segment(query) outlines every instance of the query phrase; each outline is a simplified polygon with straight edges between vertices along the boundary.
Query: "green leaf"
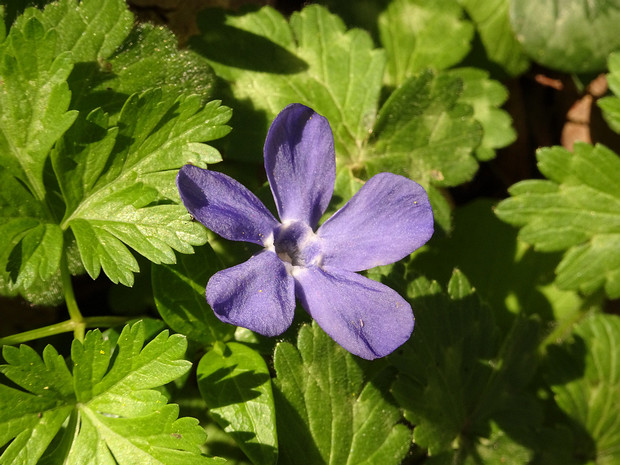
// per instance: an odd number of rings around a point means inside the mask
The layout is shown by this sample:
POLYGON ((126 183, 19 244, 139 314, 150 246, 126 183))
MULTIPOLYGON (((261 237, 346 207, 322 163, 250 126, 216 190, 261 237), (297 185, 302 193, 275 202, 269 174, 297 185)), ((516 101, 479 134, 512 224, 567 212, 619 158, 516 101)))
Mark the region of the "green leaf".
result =
POLYGON ((463 83, 463 89, 459 99, 460 103, 471 105, 474 111, 474 118, 482 125, 483 135, 480 143, 475 152, 476 158, 481 161, 487 161, 495 157, 495 150, 509 145, 516 140, 516 133, 512 126, 512 121, 510 115, 500 108, 508 98, 508 90, 497 81, 489 79, 488 72, 475 68, 457 68, 447 72, 449 76, 458 77, 463 83))
POLYGON ((428 68, 438 70, 450 67, 460 62, 469 52, 474 29, 471 23, 463 18, 463 11, 455 0, 445 0, 430 2, 419 0, 393 0, 378 17, 378 23, 381 42, 386 51, 387 57, 386 81, 388 85, 398 86, 404 83, 407 78, 428 68))
POLYGON ((587 295, 604 286, 607 295, 612 298, 620 297, 620 213, 620 161, 618 155, 601 145, 576 144, 573 154, 560 147, 540 149, 537 153, 539 170, 549 179, 523 181, 511 187, 510 192, 513 197, 500 203, 496 211, 501 220, 521 227, 519 237, 526 242, 532 243, 538 251, 567 251, 557 269, 556 283, 563 289, 579 289, 587 295))
POLYGON ((0 168, 0 210, 2 214, 0 218, 0 286, 6 294, 13 295, 29 288, 39 281, 46 281, 55 276, 59 269, 63 243, 62 231, 58 226, 44 220, 46 213, 27 188, 7 171, 0 168))
POLYGON ((607 82, 610 89, 614 95, 601 98, 597 102, 603 111, 603 116, 606 121, 615 132, 620 133, 620 53, 613 53, 609 56, 608 63, 609 73, 607 76, 607 82))
POLYGON ((205 441, 204 431, 193 418, 178 418, 178 406, 170 404, 156 388, 177 378, 189 370, 191 364, 182 359, 186 348, 184 336, 162 332, 144 347, 144 328, 140 322, 130 327, 125 327, 115 348, 96 330, 87 333, 83 343, 74 340, 72 347, 73 373, 69 372, 63 358, 50 345, 43 351, 43 359, 26 345, 18 349, 7 345, 2 352, 7 364, 0 367, 0 371, 20 389, 0 384, 0 445, 7 445, 0 457, 2 464, 35 464, 40 462, 80 464, 87 463, 116 463, 120 465, 144 463, 174 465, 202 463, 209 464, 222 462, 200 455, 199 445, 205 441), (59 442, 51 443, 59 433, 59 442))
POLYGON ((5 445, 12 441, 0 457, 3 464, 35 464, 45 451, 48 445, 57 434, 66 418, 72 413, 74 400, 71 375, 63 359, 51 345, 44 349, 42 358, 30 347, 23 345, 19 348, 3 346, 3 356, 8 365, 0 365, 0 372, 23 390, 0 384, 0 445, 5 445))
POLYGON ((507 334, 501 334, 496 325, 490 308, 481 304, 464 275, 457 271, 450 281, 447 294, 442 292, 437 284, 430 284, 422 278, 410 283, 408 293, 416 313, 416 330, 402 352, 392 357, 401 373, 393 388, 394 395, 405 411, 405 416, 414 426, 414 441, 422 447, 427 448, 430 456, 444 459, 449 463, 474 463, 476 456, 487 456, 489 463, 502 463, 517 450, 527 459, 533 455, 528 449, 533 438, 539 408, 533 393, 528 393, 527 388, 535 369, 538 338, 537 324, 530 320, 517 318, 507 334))
POLYGON ((178 52, 171 33, 147 25, 130 33, 134 19, 123 0, 60 0, 41 10, 29 8, 16 20, 0 49, 0 177, 2 181, 0 229, 0 289, 4 295, 20 294, 34 302, 58 304, 61 290, 58 270, 63 253, 72 273, 87 272, 95 278, 102 267, 113 281, 130 285, 139 266, 128 246, 156 263, 174 263, 174 250, 189 253, 194 245, 207 241, 203 227, 189 222, 187 212, 179 203, 174 180, 175 171, 187 162, 201 166, 221 160, 218 151, 201 143, 227 134, 230 111, 215 102, 203 106, 206 96, 184 97, 187 90, 205 90, 212 78, 206 62, 190 52, 178 52), (156 71, 147 74, 136 63, 141 52, 147 53, 149 65, 156 71), (164 90, 129 97, 121 92, 141 91, 160 84, 164 90), (114 113, 111 118, 96 105, 103 102, 114 113), (205 78, 195 79, 194 73, 203 74, 205 78), (68 111, 69 104, 81 112, 68 111), (118 73, 107 67, 111 62, 118 73))
POLYGON ((381 109, 373 130, 372 138, 362 161, 369 176, 386 170, 407 176, 424 186, 427 190, 433 209, 437 213, 435 219, 445 230, 450 229, 450 209, 441 191, 433 187, 445 187, 458 185, 472 178, 478 169, 478 163, 473 153, 480 143, 482 135, 481 125, 474 119, 472 106, 459 102, 463 91, 463 80, 446 73, 435 74, 429 71, 409 79, 392 93, 381 109))
POLYGON ((117 115, 129 95, 142 92, 149 88, 159 88, 162 92, 162 99, 172 101, 184 94, 195 94, 200 96, 203 103, 207 102, 213 94, 215 75, 205 59, 190 50, 179 50, 176 36, 165 27, 143 23, 135 26, 114 54, 82 68, 71 76, 71 88, 75 92, 87 76, 89 85, 74 99, 75 105, 87 111, 100 105, 107 113, 117 115))
POLYGON ((101 0, 97 1, 89 0, 62 0, 57 2, 49 3, 44 10, 28 9, 17 21, 26 20, 30 17, 35 17, 48 29, 55 29, 58 35, 57 52, 70 51, 73 63, 92 61, 108 57, 119 47, 132 28, 134 19, 125 2, 121 0, 101 0))
POLYGON ((71 51, 72 60, 77 64, 69 79, 72 96, 72 107, 88 113, 99 106, 111 114, 118 114, 127 98, 134 93, 139 93, 149 88, 161 88, 165 98, 173 100, 182 94, 193 93, 200 94, 206 100, 211 94, 214 79, 212 71, 204 59, 188 51, 180 51, 177 46, 177 40, 169 30, 149 24, 134 25, 134 19, 124 0, 81 0, 64 0, 48 4, 44 10, 28 9, 24 17, 34 16, 49 29, 56 29, 59 39, 57 45, 58 52, 71 51))
MULTIPOLYGON (((502 117, 499 134, 490 132, 479 152, 481 157, 490 158, 493 149, 507 143, 513 135, 504 126, 508 120, 505 115, 494 108, 505 97, 499 88, 477 76, 467 78, 470 82, 464 95, 462 79, 452 76, 427 72, 410 79, 394 92, 376 117, 385 64, 385 51, 374 49, 369 34, 357 29, 347 30, 339 18, 318 5, 311 5, 291 16, 289 25, 279 13, 267 7, 254 12, 234 15, 211 11, 204 14, 199 22, 203 35, 190 41, 190 46, 209 60, 218 75, 229 82, 237 110, 232 122, 237 136, 227 151, 233 157, 258 161, 268 124, 285 105, 295 101, 308 105, 328 119, 334 133, 338 170, 349 170, 361 180, 378 171, 397 171, 429 187, 431 182, 441 186, 455 186, 472 178, 478 166, 473 153, 480 145, 482 130, 468 102, 472 102, 486 125, 489 107, 502 117), (482 84, 493 94, 487 101, 478 97, 476 87, 482 84)), ((433 205, 439 212, 447 212, 439 218, 447 228, 449 223, 448 206, 439 192, 431 192, 433 205)), ((453 5, 444 13, 447 23, 460 17, 461 7, 446 0, 441 5, 453 5)), ((413 38, 408 36, 408 43, 419 38, 425 44, 434 27, 430 25, 413 38)), ((392 16, 400 16, 400 9, 419 8, 411 3, 394 4, 392 16)), ((416 65, 400 72, 405 77, 427 59, 420 56, 416 65)), ((403 49, 403 53, 426 53, 428 47, 416 46, 415 50, 403 49)), ((431 6, 419 6, 420 10, 430 14, 431 6)), ((399 29, 404 34, 408 26, 404 25, 399 29)))
POLYGON ((583 439, 578 436, 583 433, 576 428, 577 440, 569 444, 579 457, 587 457, 593 463, 604 465, 617 463, 620 459, 620 424, 618 420, 620 413, 617 400, 620 392, 620 359, 617 354, 617 348, 620 343, 620 320, 617 316, 598 314, 585 319, 574 328, 573 339, 560 347, 549 347, 548 375, 557 404, 590 438, 583 439), (567 379, 567 373, 578 375, 567 379), (593 444, 588 444, 588 439, 593 440, 593 444))
POLYGON ((565 0, 560 8, 555 2, 548 1, 542 2, 534 0, 510 0, 510 19, 511 25, 523 47, 531 59, 547 67, 561 71, 577 73, 598 72, 604 71, 608 54, 620 48, 620 39, 617 33, 617 24, 620 19, 620 4, 617 0, 585 2, 581 0, 565 0))
POLYGON ((458 0, 475 24, 486 53, 490 60, 500 65, 509 75, 516 76, 526 71, 529 66, 529 60, 511 27, 509 17, 510 0, 487 0, 483 1, 473 0, 458 0))
POLYGON ((201 394, 207 405, 210 414, 217 422, 237 443, 255 465, 271 465, 277 463, 278 451, 278 443, 276 429, 276 415, 269 371, 266 363, 259 353, 245 345, 232 342, 227 344, 219 343, 202 357, 197 369, 198 383, 201 394))
MULTIPOLYGON (((71 150, 73 154, 64 160, 58 154, 54 166, 63 191, 74 191, 72 185, 81 183, 83 196, 73 210, 67 209, 62 227, 70 227, 76 239, 83 263, 91 277, 96 278, 102 268, 111 281, 131 285, 138 266, 126 244, 154 263, 175 263, 174 249, 184 253, 193 252, 192 246, 206 243, 206 233, 202 226, 189 220, 189 216, 183 206, 173 203, 178 201, 174 180, 177 169, 187 162, 206 167, 203 153, 197 153, 194 147, 196 143, 221 137, 230 129, 224 125, 230 115, 230 110, 213 101, 202 108, 198 96, 181 99, 173 103, 161 101, 159 92, 151 91, 140 96, 135 95, 126 102, 118 122, 120 130, 113 149, 109 152, 110 143, 105 138, 113 137, 99 125, 100 140, 87 150, 71 150), (99 154, 93 161, 93 153, 99 154)), ((102 118, 93 115, 90 124, 102 118)))
POLYGON ((381 109, 373 130, 373 145, 364 162, 371 174, 383 171, 402 172, 422 184, 432 182, 440 186, 454 186, 471 179, 475 173, 478 165, 473 153, 480 141, 482 133, 480 125, 473 119, 472 108, 468 105, 459 103, 459 97, 462 91, 463 84, 461 80, 446 74, 435 75, 431 72, 426 72, 410 79, 390 96, 381 109))
POLYGON ((57 33, 53 30, 46 30, 36 18, 19 21, 11 28, 7 38, 0 46, 0 76, 2 80, 0 87, 0 164, 24 183, 38 201, 44 201, 46 194, 43 178, 44 166, 51 148, 71 125, 77 116, 76 112, 68 110, 71 96, 66 80, 73 66, 69 53, 57 53, 57 33))
POLYGON ((473 69, 463 68, 434 73, 427 71, 411 78, 393 92, 380 110, 365 156, 361 161, 369 174, 387 171, 403 174, 420 183, 427 189, 435 215, 436 222, 448 231, 451 227, 450 208, 443 193, 434 187, 456 186, 471 179, 478 169, 478 160, 491 160, 495 155, 495 150, 512 142, 516 136, 508 114, 498 108, 507 98, 507 91, 497 82, 489 79, 486 72, 473 69))
POLYGON ((6 37, 6 33, 5 14, 5 7, 2 5, 0 5, 0 42, 4 41, 6 37))
POLYGON ((298 339, 297 348, 285 341, 277 345, 274 357, 274 365, 277 375, 275 382, 278 433, 280 440, 280 458, 278 464, 298 464, 300 451, 304 453, 304 463, 311 464, 337 463, 342 464, 399 464, 409 449, 411 431, 400 422, 400 412, 390 401, 387 389, 392 379, 384 370, 370 380, 365 378, 362 362, 347 352, 330 339, 314 322, 311 326, 302 326, 298 339))
POLYGON ((334 132, 336 152, 343 162, 355 164, 375 117, 385 62, 384 51, 374 49, 370 36, 362 30, 346 30, 341 20, 323 7, 312 4, 291 16, 289 25, 281 14, 269 7, 241 15, 225 15, 217 11, 206 11, 198 22, 204 35, 190 40, 190 46, 207 58, 218 75, 230 82, 232 92, 242 111, 236 112, 231 124, 235 127, 237 142, 241 144, 229 150, 230 157, 258 160, 269 123, 287 104, 294 102, 306 104, 328 118, 334 132))
POLYGON ((539 253, 527 244, 517 239, 516 229, 498 219, 494 213, 495 201, 479 199, 454 210, 454 227, 449 236, 433 238, 431 245, 420 250, 405 264, 409 273, 419 270, 428 278, 443 282, 448 282, 455 266, 465 274, 482 299, 494 309, 494 318, 499 326, 507 328, 511 325, 515 315, 535 315, 548 325, 555 327, 564 322, 571 324, 582 311, 583 300, 576 291, 559 289, 553 281, 554 269, 558 264, 559 254, 539 253))
POLYGON ((204 345, 213 344, 217 341, 224 341, 230 339, 234 333, 236 327, 222 322, 217 318, 207 303, 205 296, 205 289, 208 279, 220 269, 219 260, 209 245, 196 249, 196 254, 180 256, 177 264, 156 266, 152 267, 152 278, 153 296, 159 313, 169 327, 204 345))

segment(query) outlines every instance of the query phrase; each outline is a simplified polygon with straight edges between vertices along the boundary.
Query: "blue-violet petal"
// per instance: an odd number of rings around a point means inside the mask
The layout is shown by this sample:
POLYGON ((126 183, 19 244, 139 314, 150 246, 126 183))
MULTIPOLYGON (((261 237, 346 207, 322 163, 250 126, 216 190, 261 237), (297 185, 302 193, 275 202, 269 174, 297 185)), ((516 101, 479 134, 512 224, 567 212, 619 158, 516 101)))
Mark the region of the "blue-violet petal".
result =
POLYGON ((281 221, 296 220, 305 222, 314 228, 325 211, 332 196, 335 180, 335 156, 333 135, 327 119, 302 104, 293 104, 286 107, 274 120, 267 135, 264 148, 265 168, 281 221))
POLYGON ((410 305, 397 293, 389 287, 355 273, 329 268, 310 267, 295 272, 296 292, 304 307, 324 331, 347 351, 366 359, 370 360, 388 355, 408 340, 413 330, 414 318, 410 305))
POLYGON ((272 337, 281 334, 292 324, 295 306, 294 281, 287 273, 283 262, 272 251, 262 251, 245 262, 233 267, 221 271, 212 276, 206 287, 206 295, 207 301, 221 321, 235 325, 244 327, 263 335, 272 337))
POLYGON ((434 232, 433 215, 427 194, 422 187, 410 179, 390 173, 381 173, 374 176, 339 210, 318 229, 317 234, 322 240, 323 254, 323 264, 351 271, 360 271, 395 262, 405 257, 428 241, 434 232))
POLYGON ((212 231, 229 240, 252 242, 263 246, 278 225, 277 221, 269 211, 256 196, 245 187, 225 174, 200 168, 192 165, 185 165, 180 170, 176 179, 177 186, 183 203, 192 216, 212 231))

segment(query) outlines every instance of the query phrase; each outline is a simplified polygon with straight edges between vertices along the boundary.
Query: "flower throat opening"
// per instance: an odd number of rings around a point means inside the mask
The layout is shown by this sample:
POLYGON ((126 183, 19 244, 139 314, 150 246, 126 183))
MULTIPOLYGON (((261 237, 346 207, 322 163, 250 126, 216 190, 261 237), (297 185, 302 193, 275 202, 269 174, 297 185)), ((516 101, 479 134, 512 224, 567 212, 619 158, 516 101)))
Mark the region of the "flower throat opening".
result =
POLYGON ((302 266, 319 265, 322 257, 319 240, 312 230, 307 224, 297 221, 285 222, 275 231, 274 243, 275 251, 281 260, 294 266, 302 266))

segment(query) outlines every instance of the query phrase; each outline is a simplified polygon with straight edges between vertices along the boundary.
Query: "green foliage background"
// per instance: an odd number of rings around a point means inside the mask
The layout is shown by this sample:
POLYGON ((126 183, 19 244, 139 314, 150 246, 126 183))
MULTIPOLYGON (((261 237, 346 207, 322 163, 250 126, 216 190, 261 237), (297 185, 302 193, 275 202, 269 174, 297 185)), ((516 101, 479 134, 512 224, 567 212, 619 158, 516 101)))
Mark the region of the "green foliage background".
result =
POLYGON ((562 5, 531 0, 394 0, 324 1, 295 6, 289 16, 282 5, 230 9, 206 8, 195 16, 188 3, 174 7, 195 23, 196 34, 179 39, 166 27, 138 18, 123 0, 68 0, 25 2, 0 2, 0 332, 0 464, 348 464, 620 464, 620 322, 617 305, 620 294, 620 45, 616 29, 619 2, 566 0, 562 5), (225 242, 191 219, 181 203, 173 181, 177 170, 187 163, 227 172, 247 185, 270 205, 262 165, 262 146, 269 124, 285 105, 302 102, 328 118, 335 136, 337 179, 330 212, 340 207, 374 174, 388 170, 411 178, 426 187, 435 213, 436 234, 428 244, 401 262, 367 271, 367 275, 392 287, 411 303, 417 320, 413 337, 392 355, 369 363, 338 347, 300 308, 291 329, 275 340, 219 322, 204 299, 205 282, 218 270, 241 262, 254 251, 247 246, 225 242), (571 88, 573 103, 595 102, 585 123, 591 140, 560 146, 559 130, 531 140, 554 122, 553 106, 536 106, 571 88), (597 74, 606 74, 607 93, 588 85, 597 74), (39 325, 32 317, 48 313, 52 317, 39 325), (565 91, 541 88, 539 81, 565 91))

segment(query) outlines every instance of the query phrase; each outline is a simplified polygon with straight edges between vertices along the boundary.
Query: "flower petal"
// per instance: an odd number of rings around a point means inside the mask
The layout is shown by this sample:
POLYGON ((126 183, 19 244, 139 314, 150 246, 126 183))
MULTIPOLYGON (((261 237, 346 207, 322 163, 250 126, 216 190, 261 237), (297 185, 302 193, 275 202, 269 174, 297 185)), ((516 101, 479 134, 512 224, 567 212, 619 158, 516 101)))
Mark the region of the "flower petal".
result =
POLYGON ((212 276, 206 287, 206 297, 209 304, 218 318, 224 322, 244 327, 266 336, 276 336, 285 331, 292 323, 295 306, 294 283, 293 278, 287 274, 285 266, 275 253, 268 251, 262 251, 245 262, 233 267, 221 271, 212 276))
POLYGON ((299 220, 305 222, 314 228, 325 211, 332 196, 335 180, 335 158, 333 134, 327 119, 302 104, 293 104, 286 107, 273 121, 265 141, 264 152, 265 168, 281 220, 299 220))
POLYGON ((296 292, 304 307, 328 335, 348 351, 363 358, 370 360, 388 355, 408 340, 413 330, 414 318, 410 305, 397 293, 387 286, 354 273, 331 268, 321 269, 316 266, 297 271, 294 275, 297 283, 296 292))
POLYGON ((433 233, 433 215, 427 194, 421 186, 405 177, 389 173, 381 173, 374 176, 339 210, 318 229, 317 234, 322 240, 324 266, 333 266, 351 271, 359 271, 395 262, 405 257, 428 241, 433 233))
POLYGON ((277 221, 257 197, 245 187, 233 179, 221 173, 204 169, 191 165, 185 165, 180 170, 176 179, 177 186, 183 203, 191 215, 212 231, 225 238, 230 240, 250 242, 263 245, 278 225, 277 221))

